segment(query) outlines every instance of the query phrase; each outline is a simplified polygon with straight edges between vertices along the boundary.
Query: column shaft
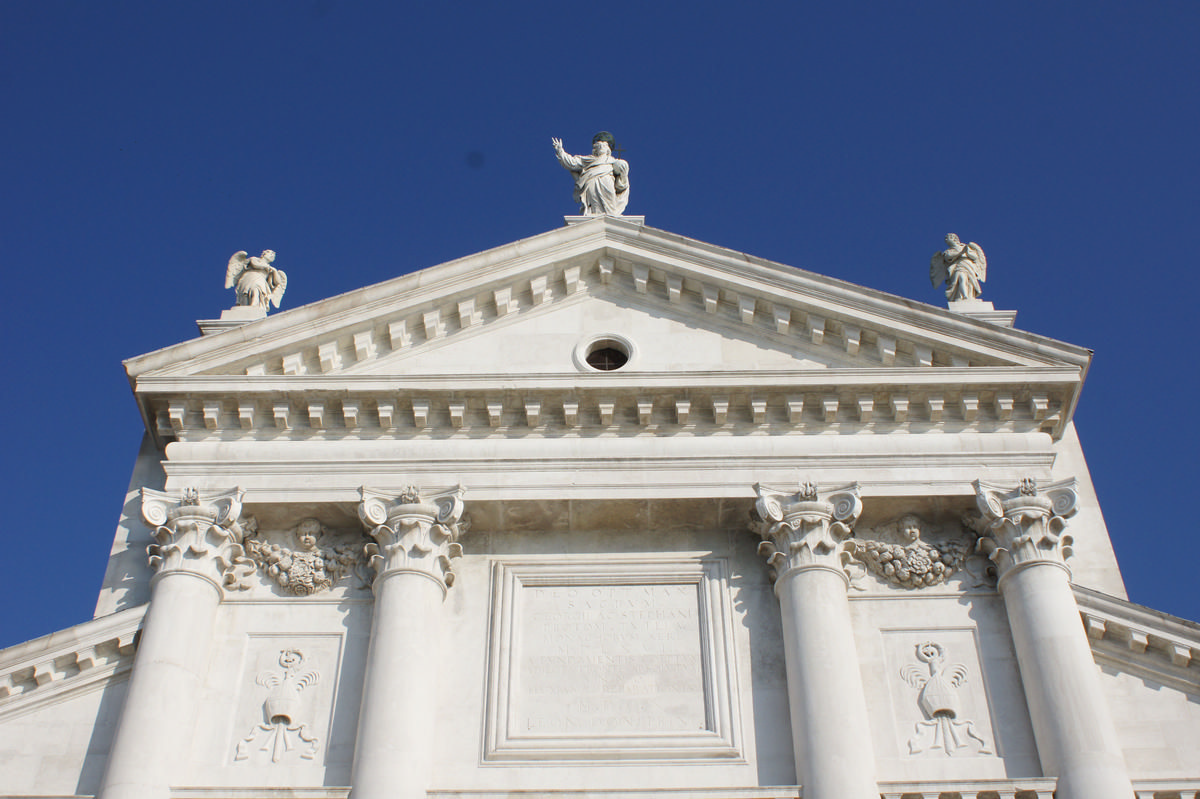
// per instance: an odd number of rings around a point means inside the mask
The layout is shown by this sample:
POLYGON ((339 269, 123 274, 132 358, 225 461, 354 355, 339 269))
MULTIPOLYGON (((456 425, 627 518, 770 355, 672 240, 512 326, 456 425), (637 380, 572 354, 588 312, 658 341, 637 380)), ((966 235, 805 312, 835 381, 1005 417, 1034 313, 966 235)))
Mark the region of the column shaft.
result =
POLYGON ((125 702, 109 755, 107 768, 98 799, 168 799, 171 783, 188 751, 195 719, 194 715, 208 662, 217 609, 221 599, 220 589, 207 579, 185 572, 166 573, 155 585, 136 654, 125 702))
POLYGON ((443 600, 443 588, 429 577, 412 571, 388 575, 378 587, 354 760, 352 796, 356 799, 417 799, 426 795, 434 744, 433 727, 436 719, 437 645, 438 617, 443 600))
POLYGON ((1008 574, 1001 583, 1031 718, 1044 771, 1058 777, 1057 799, 1129 799, 1134 793, 1124 765, 1122 749, 1111 718, 1066 572, 1057 566, 1037 564, 1008 574))
POLYGON ((875 799, 878 795, 865 697, 854 640, 844 577, 826 568, 796 570, 781 577, 776 589, 781 605, 790 712, 797 771, 805 799, 875 799))

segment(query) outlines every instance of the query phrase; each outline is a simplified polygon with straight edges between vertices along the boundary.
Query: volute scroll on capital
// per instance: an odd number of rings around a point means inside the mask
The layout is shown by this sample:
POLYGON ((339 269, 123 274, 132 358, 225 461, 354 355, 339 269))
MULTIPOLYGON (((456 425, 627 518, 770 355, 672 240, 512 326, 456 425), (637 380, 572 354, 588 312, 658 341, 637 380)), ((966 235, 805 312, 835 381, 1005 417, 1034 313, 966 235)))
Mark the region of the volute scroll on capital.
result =
POLYGON ((466 491, 462 486, 435 495, 422 495, 420 489, 410 485, 397 495, 364 487, 360 488, 361 501, 358 507, 359 518, 376 541, 366 545, 365 550, 375 574, 376 586, 382 576, 400 572, 416 572, 432 578, 445 590, 453 585, 455 577, 451 561, 464 553, 458 539, 470 527, 462 497, 466 491))
POLYGON ((243 491, 239 488, 213 494, 201 494, 196 488, 186 488, 180 495, 143 488, 141 492, 143 520, 151 527, 155 543, 147 547, 150 565, 156 570, 155 580, 169 573, 185 572, 207 579, 220 589, 237 581, 239 572, 253 568, 242 547, 246 526, 253 527, 253 521, 241 518, 243 491))
POLYGON ((1003 486, 978 480, 972 482, 976 492, 976 503, 981 515, 977 528, 980 534, 979 547, 995 565, 1001 579, 1015 568, 1037 564, 1057 565, 1070 572, 1065 562, 1072 554, 1073 537, 1064 532, 1068 518, 1078 511, 1078 496, 1074 477, 1040 487, 1033 478, 1025 478, 1015 486, 1003 486))
POLYGON ((763 539, 758 548, 759 554, 765 555, 777 579, 792 571, 814 568, 833 570, 848 580, 847 567, 852 558, 844 543, 853 535, 853 526, 863 510, 857 483, 821 491, 813 482, 806 481, 797 492, 791 493, 755 484, 754 488, 758 498, 755 505, 756 518, 755 529, 763 539))

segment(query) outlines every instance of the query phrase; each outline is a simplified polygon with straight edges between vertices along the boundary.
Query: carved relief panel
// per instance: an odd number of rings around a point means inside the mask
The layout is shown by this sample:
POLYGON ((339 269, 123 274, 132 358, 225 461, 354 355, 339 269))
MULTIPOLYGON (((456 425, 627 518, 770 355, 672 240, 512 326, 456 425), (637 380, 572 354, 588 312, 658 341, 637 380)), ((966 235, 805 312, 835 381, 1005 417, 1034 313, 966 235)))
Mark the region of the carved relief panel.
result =
POLYGON ((287 771, 308 764, 320 766, 325 759, 337 689, 339 664, 341 660, 342 636, 333 634, 280 634, 250 634, 246 640, 246 654, 239 683, 229 746, 229 762, 239 770, 276 769, 287 771))
POLYGON ((882 630, 887 675, 902 756, 912 758, 974 758, 999 754, 992 726, 992 707, 973 629, 903 630, 882 630))

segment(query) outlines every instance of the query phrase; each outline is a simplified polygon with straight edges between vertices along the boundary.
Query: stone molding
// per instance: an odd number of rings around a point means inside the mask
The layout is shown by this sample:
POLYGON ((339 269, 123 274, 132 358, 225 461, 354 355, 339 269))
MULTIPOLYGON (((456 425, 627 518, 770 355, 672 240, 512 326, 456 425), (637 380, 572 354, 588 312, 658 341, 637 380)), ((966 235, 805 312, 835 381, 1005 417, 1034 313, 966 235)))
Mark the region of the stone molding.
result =
POLYGON ((110 679, 128 672, 132 666, 138 632, 141 628, 147 604, 89 621, 10 648, 0 652, 0 719, 32 711, 52 701, 59 701, 79 692, 102 686, 110 679))
POLYGON ((465 489, 461 485, 450 491, 423 496, 417 487, 409 485, 398 497, 362 486, 358 515, 376 542, 366 544, 365 550, 375 574, 374 583, 378 587, 384 579, 397 573, 418 573, 438 582, 444 594, 455 580, 451 560, 462 556, 463 550, 457 540, 469 525, 469 520, 463 518, 465 489))
POLYGON ((1146 672, 1156 681, 1186 692, 1194 692, 1200 667, 1200 624, 1180 619, 1076 584, 1073 589, 1083 625, 1095 656, 1123 668, 1132 668, 1146 672))
POLYGON ((375 437, 402 438, 441 434, 481 437, 621 431, 652 435, 727 430, 736 432, 899 431, 1059 432, 1070 393, 1070 376, 1055 367, 1037 371, 981 368, 989 374, 982 387, 954 383, 964 370, 903 370, 884 374, 871 370, 820 370, 785 373, 701 373, 658 377, 646 374, 598 379, 575 376, 531 376, 529 385, 515 391, 512 376, 409 379, 407 388, 394 379, 245 377, 148 379, 138 384, 159 441, 242 440, 249 434, 287 440, 375 437))
POLYGON ((222 596, 224 587, 235 585, 256 568, 254 563, 245 557, 242 542, 245 534, 240 519, 244 492, 239 487, 220 493, 203 494, 191 487, 176 495, 142 487, 142 517, 152 531, 155 542, 147 547, 150 565, 156 571, 152 581, 156 581, 169 574, 186 573, 211 582, 222 596))
POLYGON ((981 535, 979 546, 995 566, 1001 581, 1015 570, 1041 564, 1057 566, 1070 574, 1066 561, 1072 554, 1072 537, 1064 532, 1068 518, 1077 511, 1078 496, 1074 477, 1040 487, 1034 479, 1026 478, 1013 488, 975 480, 976 502, 982 518, 977 530, 981 535))
POLYGON ((809 569, 823 569, 835 572, 849 583, 847 567, 852 557, 845 544, 853 532, 852 527, 863 510, 857 483, 822 491, 813 482, 805 482, 796 493, 787 493, 755 484, 754 489, 758 497, 755 507, 758 518, 755 528, 763 539, 758 548, 759 554, 764 555, 776 574, 776 584, 794 573, 809 569))

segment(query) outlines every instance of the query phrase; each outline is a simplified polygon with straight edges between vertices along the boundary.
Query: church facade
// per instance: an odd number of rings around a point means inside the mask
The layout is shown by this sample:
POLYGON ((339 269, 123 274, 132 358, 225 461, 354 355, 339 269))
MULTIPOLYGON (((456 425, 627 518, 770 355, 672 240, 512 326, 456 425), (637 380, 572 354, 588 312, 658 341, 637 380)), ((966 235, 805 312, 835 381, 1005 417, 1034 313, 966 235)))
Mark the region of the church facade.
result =
POLYGON ((275 315, 200 323, 204 336, 125 362, 145 428, 94 619, 0 653, 0 797, 98 796, 104 799, 256 799, 594 797, 705 799, 1115 798, 1200 796, 1200 625, 1129 603, 1071 418, 1091 359, 1088 350, 1013 328, 1013 316, 976 300, 936 308, 644 226, 639 217, 602 216, 275 315))

